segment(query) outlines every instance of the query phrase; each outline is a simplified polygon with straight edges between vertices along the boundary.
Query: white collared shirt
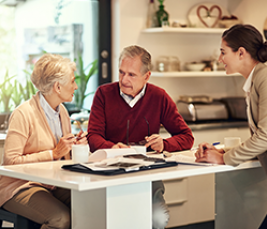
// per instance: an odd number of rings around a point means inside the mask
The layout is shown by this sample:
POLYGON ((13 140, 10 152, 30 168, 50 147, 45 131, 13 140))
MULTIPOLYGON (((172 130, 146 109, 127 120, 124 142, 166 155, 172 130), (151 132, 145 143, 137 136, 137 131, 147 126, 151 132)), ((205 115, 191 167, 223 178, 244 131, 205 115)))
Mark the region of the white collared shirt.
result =
POLYGON ((59 112, 60 114, 60 109, 59 105, 56 109, 56 111, 51 107, 42 94, 41 92, 40 95, 40 104, 44 111, 49 125, 51 129, 51 130, 55 137, 58 144, 60 138, 62 137, 62 131, 60 117, 59 112))
POLYGON ((252 131, 254 132, 256 131, 256 127, 253 120, 252 119, 251 113, 250 110, 250 95, 252 84, 252 79, 254 71, 256 66, 252 69, 252 70, 249 76, 246 80, 244 84, 243 89, 245 91, 246 95, 247 110, 247 114, 249 125, 252 131))
POLYGON ((144 96, 146 87, 146 83, 143 88, 138 95, 137 94, 134 98, 131 96, 127 95, 120 90, 120 94, 127 104, 132 108, 133 108, 136 103, 144 96))
POLYGON ((243 89, 246 93, 246 94, 250 93, 251 88, 252 84, 252 79, 254 71, 256 66, 252 69, 252 70, 249 76, 246 80, 244 84, 243 89))

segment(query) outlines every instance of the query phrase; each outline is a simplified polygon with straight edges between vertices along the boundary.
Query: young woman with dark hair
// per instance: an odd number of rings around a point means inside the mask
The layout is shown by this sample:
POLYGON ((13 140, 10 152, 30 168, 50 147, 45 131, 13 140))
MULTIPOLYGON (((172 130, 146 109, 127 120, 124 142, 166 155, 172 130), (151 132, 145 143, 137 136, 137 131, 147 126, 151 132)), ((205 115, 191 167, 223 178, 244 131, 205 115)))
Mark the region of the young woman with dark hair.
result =
MULTIPOLYGON (((263 63, 267 61, 267 42, 264 42, 261 34, 257 29, 250 25, 236 25, 223 32, 221 44, 221 53, 219 59, 219 61, 223 63, 227 74, 240 73, 246 80, 243 89, 246 93, 247 107, 247 113, 249 125, 251 133, 251 137, 238 146, 228 149, 218 149, 206 142, 200 144, 199 148, 195 154, 197 162, 206 162, 220 164, 225 164, 235 166, 239 165, 241 163, 256 157, 260 160, 262 166, 267 173, 267 89, 267 66, 263 63)), ((267 216, 261 225, 259 229, 267 228, 267 216)))

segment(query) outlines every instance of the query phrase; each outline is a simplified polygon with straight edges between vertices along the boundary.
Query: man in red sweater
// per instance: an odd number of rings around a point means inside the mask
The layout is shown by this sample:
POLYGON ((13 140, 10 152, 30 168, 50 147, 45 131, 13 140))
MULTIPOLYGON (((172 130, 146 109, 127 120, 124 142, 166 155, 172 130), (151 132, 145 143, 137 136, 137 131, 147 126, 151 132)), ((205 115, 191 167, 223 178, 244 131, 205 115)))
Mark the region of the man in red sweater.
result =
MULTIPOLYGON (((191 149, 194 139, 191 131, 179 113, 175 103, 164 90, 152 84, 148 83, 151 73, 151 56, 146 50, 138 46, 129 46, 124 49, 120 56, 119 63, 119 82, 110 83, 100 86, 96 92, 91 109, 88 128, 88 140, 91 152, 103 148, 120 148, 129 147, 130 144, 137 144, 144 141, 147 149, 156 151, 160 153, 164 150, 171 152, 191 149), (164 140, 159 134, 161 123, 172 136, 164 140)), ((153 228, 165 228, 169 218, 163 197, 164 191, 163 182, 152 182, 153 200, 153 228)))

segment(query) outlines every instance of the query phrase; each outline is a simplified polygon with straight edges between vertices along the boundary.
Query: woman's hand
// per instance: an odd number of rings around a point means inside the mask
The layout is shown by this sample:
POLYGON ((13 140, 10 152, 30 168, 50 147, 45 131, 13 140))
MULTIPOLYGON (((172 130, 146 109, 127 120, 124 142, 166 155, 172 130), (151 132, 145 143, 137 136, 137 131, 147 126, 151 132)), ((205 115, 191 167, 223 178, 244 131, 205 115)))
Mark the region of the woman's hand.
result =
POLYGON ((210 149, 210 150, 212 149, 216 149, 214 146, 206 142, 201 143, 199 144, 198 149, 195 154, 195 155, 197 159, 203 157, 204 155, 205 150, 210 149))
POLYGON ((153 135, 146 137, 145 136, 145 140, 148 142, 144 145, 147 147, 149 147, 150 145, 151 149, 152 149, 158 152, 159 153, 161 153, 163 151, 164 147, 163 140, 161 136, 157 134, 153 134, 153 135))
POLYGON ((223 155, 224 151, 222 150, 217 149, 212 145, 208 143, 204 142, 204 143, 199 144, 199 147, 196 153, 195 152, 196 162, 204 162, 216 164, 225 164, 223 159, 223 155))
POLYGON ((76 140, 75 144, 79 144, 86 145, 88 144, 87 135, 89 133, 81 131, 76 135, 76 140))
POLYGON ((60 138, 60 139, 56 147, 53 151, 53 159, 56 160, 61 158, 67 154, 69 153, 72 148, 72 146, 76 141, 75 136, 72 134, 68 134, 60 138))

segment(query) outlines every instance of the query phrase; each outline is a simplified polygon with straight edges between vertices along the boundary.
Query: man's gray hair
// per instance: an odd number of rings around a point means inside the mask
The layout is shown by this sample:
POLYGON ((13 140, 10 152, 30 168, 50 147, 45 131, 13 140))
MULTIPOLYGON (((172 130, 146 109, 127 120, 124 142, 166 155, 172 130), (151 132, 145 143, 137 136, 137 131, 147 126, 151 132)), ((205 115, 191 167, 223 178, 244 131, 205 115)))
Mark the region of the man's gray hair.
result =
POLYGON ((151 56, 149 52, 143 48, 139 46, 136 45, 130 46, 124 48, 120 55, 119 60, 119 65, 121 62, 125 57, 134 58, 138 56, 140 57, 142 64, 142 66, 140 70, 141 73, 144 74, 149 71, 151 70, 151 56))

